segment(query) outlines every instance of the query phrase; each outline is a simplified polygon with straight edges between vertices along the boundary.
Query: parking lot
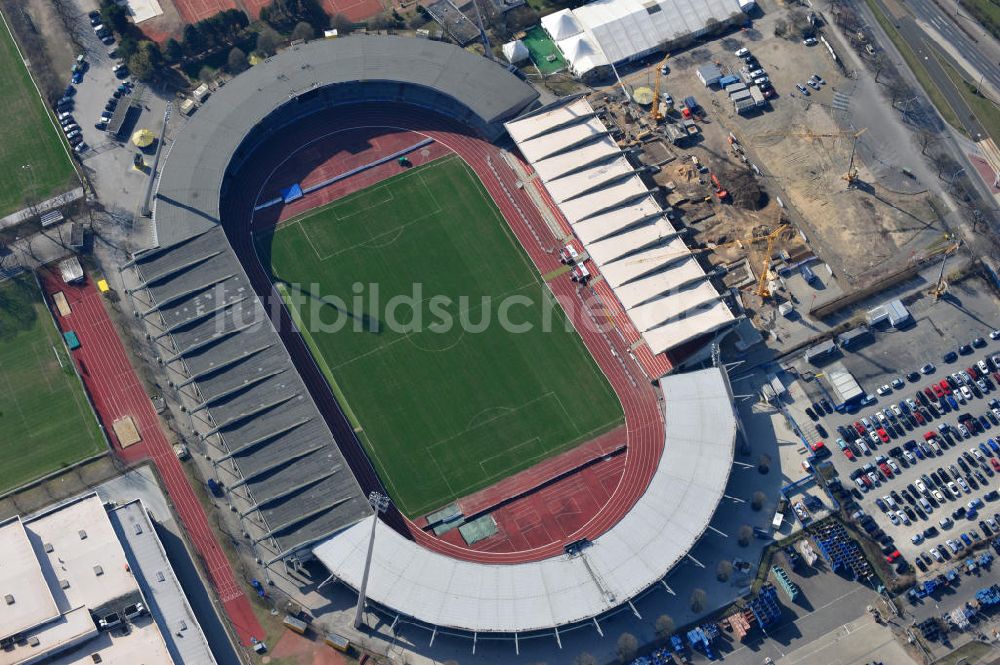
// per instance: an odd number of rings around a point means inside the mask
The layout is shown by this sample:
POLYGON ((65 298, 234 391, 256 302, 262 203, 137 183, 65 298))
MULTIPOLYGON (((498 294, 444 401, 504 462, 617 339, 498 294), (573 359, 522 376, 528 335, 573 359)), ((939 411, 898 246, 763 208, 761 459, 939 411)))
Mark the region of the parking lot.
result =
MULTIPOLYGON (((887 554, 897 549, 904 560, 930 573, 950 558, 964 558, 965 551, 979 539, 996 537, 1000 508, 996 490, 1000 484, 1000 339, 992 339, 986 324, 967 338, 944 337, 936 344, 925 343, 928 330, 934 330, 932 317, 920 318, 911 328, 892 333, 887 340, 877 338, 871 346, 892 346, 912 356, 911 364, 898 364, 899 370, 856 377, 873 392, 881 391, 873 403, 852 413, 828 413, 818 394, 806 414, 819 408, 818 422, 801 422, 804 431, 823 428, 835 468, 863 511, 873 518, 868 530, 880 535, 887 554), (910 339, 923 341, 914 348, 905 342, 910 339)), ((871 363, 867 360, 844 360, 846 366, 871 363)))

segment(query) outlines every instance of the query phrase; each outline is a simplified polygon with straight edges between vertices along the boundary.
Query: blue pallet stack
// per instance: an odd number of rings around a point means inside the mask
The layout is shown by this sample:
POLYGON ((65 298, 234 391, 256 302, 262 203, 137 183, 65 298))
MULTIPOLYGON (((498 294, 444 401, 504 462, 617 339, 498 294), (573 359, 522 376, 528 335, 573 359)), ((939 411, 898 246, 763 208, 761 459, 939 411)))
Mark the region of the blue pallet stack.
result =
POLYGON ((781 607, 778 603, 776 588, 770 584, 765 584, 756 597, 750 600, 749 607, 753 614, 759 626, 765 629, 780 619, 781 613, 781 607))
POLYGON ((687 635, 689 643, 693 649, 702 651, 709 660, 715 660, 715 656, 707 636, 700 626, 689 631, 687 635))
POLYGON ((832 522, 821 526, 813 535, 822 555, 829 561, 833 570, 848 572, 858 579, 864 579, 870 577, 872 573, 869 565, 856 541, 851 538, 841 524, 832 522))
POLYGON ((991 607, 996 605, 1000 605, 1000 585, 995 584, 993 585, 979 590, 976 594, 976 600, 984 607, 991 607))
POLYGON ((679 654, 683 654, 685 650, 683 640, 678 636, 674 634, 671 638, 671 643, 674 653, 679 654))
POLYGON ((653 665, 673 665, 675 662, 669 650, 665 647, 662 647, 653 652, 652 657, 653 665))

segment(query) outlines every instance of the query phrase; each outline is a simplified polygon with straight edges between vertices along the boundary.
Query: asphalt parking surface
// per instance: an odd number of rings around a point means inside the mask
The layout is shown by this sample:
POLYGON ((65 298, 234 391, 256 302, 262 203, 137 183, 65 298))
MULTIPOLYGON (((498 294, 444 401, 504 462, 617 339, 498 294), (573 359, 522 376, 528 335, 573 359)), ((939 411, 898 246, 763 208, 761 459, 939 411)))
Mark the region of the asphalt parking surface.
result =
MULTIPOLYGON (((905 399, 911 399, 920 404, 915 393, 973 365, 985 357, 1000 354, 1000 340, 989 340, 988 331, 982 331, 987 345, 949 363, 941 362, 942 353, 931 354, 936 366, 935 370, 913 382, 903 379, 905 385, 855 414, 834 414, 824 416, 821 421, 829 432, 828 443, 834 464, 845 486, 850 487, 861 509, 873 517, 880 528, 894 539, 894 545, 912 566, 917 554, 964 533, 987 537, 995 536, 995 529, 987 533, 978 523, 993 516, 1000 522, 1000 501, 985 501, 974 520, 961 516, 953 519, 953 525, 943 529, 939 522, 975 498, 983 499, 990 491, 1000 489, 1000 476, 989 460, 999 458, 1000 454, 988 446, 989 457, 978 448, 979 443, 1000 437, 1000 425, 987 418, 990 428, 964 439, 956 429, 959 414, 983 415, 990 410, 988 402, 1000 396, 999 383, 991 374, 988 392, 958 405, 958 410, 945 411, 937 406, 939 400, 929 401, 937 407, 938 418, 926 407, 921 412, 931 416, 927 423, 902 425, 905 415, 887 420, 895 426, 884 428, 892 437, 889 443, 874 445, 867 439, 868 454, 859 454, 852 462, 839 450, 837 426, 851 427, 863 418, 873 422, 876 410, 883 410, 905 399), (894 524, 875 501, 893 492, 900 496, 903 489, 939 469, 946 469, 952 481, 958 484, 952 467, 958 470, 968 489, 959 488, 958 497, 941 489, 943 501, 936 499, 931 486, 923 494, 932 508, 929 513, 914 510, 919 501, 897 500, 898 510, 911 509, 910 524, 894 524), (892 460, 898 470, 889 478, 875 470, 880 484, 863 493, 850 478, 851 473, 867 464, 874 464, 883 457, 892 460), (925 432, 933 432, 941 450, 932 456, 892 457, 888 451, 911 441, 923 442, 925 432), (972 449, 979 451, 983 459, 975 465, 966 460, 968 471, 960 465, 958 458, 972 449), (938 533, 916 544, 910 542, 913 536, 932 526, 938 528, 938 533), (949 432, 943 434, 938 430, 943 423, 949 432)), ((934 571, 947 563, 934 560, 930 570, 934 571)), ((885 383, 900 375, 894 372, 883 376, 885 383)), ((902 367, 902 374, 919 370, 919 367, 902 367)), ((1000 367, 987 360, 991 373, 1000 367)), ((963 559, 967 547, 955 556, 963 559)))

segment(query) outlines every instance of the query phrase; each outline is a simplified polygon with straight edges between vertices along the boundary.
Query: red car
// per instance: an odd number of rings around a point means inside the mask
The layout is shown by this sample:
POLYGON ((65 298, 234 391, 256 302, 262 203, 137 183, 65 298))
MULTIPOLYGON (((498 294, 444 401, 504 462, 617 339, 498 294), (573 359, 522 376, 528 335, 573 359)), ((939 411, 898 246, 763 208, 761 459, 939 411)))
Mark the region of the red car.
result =
POLYGON ((883 428, 878 428, 877 431, 878 436, 883 444, 890 442, 890 438, 886 432, 883 428))
POLYGON ((977 369, 973 367, 969 367, 965 370, 971 377, 974 381, 980 378, 977 369))
MULTIPOLYGON (((848 459, 853 461, 855 459, 855 455, 853 451, 849 448, 845 448, 843 451, 844 454, 848 459)), ((995 466, 997 466, 997 462, 996 458, 991 458, 995 466)))
POLYGON ((951 395, 952 391, 951 387, 947 380, 943 380, 938 384, 945 395, 951 395))
POLYGON ((857 421, 853 424, 856 431, 857 431, 859 435, 863 435, 866 434, 866 430, 864 426, 859 422, 861 421, 857 421))
POLYGON ((932 431, 927 431, 922 437, 926 440, 924 441, 929 441, 932 439, 936 437, 936 433, 932 431))
POLYGON ((995 457, 990 457, 990 460, 991 464, 996 471, 1000 471, 1000 460, 999 460, 995 457))
POLYGON ((934 400, 938 397, 935 390, 931 389, 936 387, 936 384, 932 384, 931 388, 925 388, 923 392, 924 392, 925 396, 930 400, 934 400))
POLYGON ((885 558, 888 563, 892 563, 899 558, 901 554, 898 549, 885 556, 885 558))
POLYGON ((1000 384, 1000 371, 995 371, 994 373, 993 371, 993 376, 997 383, 1000 384))
MULTIPOLYGON (((944 397, 946 393, 942 388, 941 385, 934 383, 936 384, 932 384, 931 388, 933 392, 932 399, 940 399, 944 397)), ((946 385, 946 381, 941 382, 946 385)))
POLYGON ((887 464, 883 462, 884 463, 879 463, 878 467, 886 478, 889 479, 893 478, 893 473, 891 469, 887 464))
POLYGON ((914 411, 913 413, 914 417, 920 425, 924 425, 926 421, 923 415, 920 411, 914 411))

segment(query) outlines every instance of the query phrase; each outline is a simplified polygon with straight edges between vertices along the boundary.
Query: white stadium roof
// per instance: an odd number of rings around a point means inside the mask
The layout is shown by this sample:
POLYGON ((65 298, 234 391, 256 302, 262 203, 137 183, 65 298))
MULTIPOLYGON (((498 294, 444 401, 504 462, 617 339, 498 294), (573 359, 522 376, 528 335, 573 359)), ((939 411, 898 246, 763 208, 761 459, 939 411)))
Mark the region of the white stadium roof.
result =
POLYGON ((530 162, 561 211, 655 355, 730 324, 735 319, 699 265, 619 147, 611 139, 587 99, 583 96, 563 100, 505 124, 509 133, 530 162), (689 286, 696 281, 703 282, 696 289, 689 286))
MULTIPOLYGON (((727 484, 734 453, 736 422, 728 389, 721 369, 712 368, 662 378, 666 438, 663 455, 646 491, 623 519, 584 549, 584 555, 563 555, 536 562, 516 564, 485 564, 462 561, 426 549, 378 522, 368 590, 368 598, 387 608, 430 625, 482 633, 511 633, 551 629, 596 617, 621 606, 664 578, 699 540, 709 524, 727 484)), ((356 589, 360 585, 371 524, 372 516, 317 546, 313 552, 335 577, 356 589)))
POLYGON ((705 30, 710 21, 723 22, 742 10, 740 0, 596 0, 573 10, 564 10, 542 18, 542 25, 569 61, 572 69, 578 74, 583 74, 595 67, 630 60, 660 49, 666 44, 688 35, 697 35, 705 30))

